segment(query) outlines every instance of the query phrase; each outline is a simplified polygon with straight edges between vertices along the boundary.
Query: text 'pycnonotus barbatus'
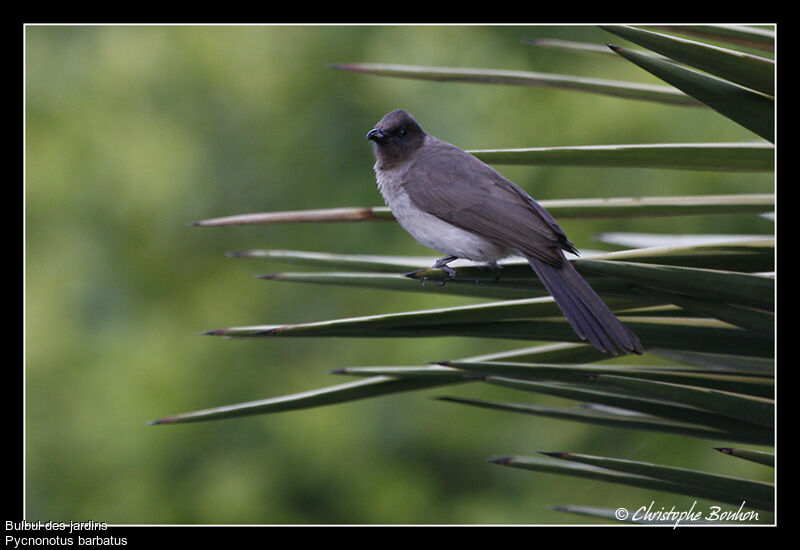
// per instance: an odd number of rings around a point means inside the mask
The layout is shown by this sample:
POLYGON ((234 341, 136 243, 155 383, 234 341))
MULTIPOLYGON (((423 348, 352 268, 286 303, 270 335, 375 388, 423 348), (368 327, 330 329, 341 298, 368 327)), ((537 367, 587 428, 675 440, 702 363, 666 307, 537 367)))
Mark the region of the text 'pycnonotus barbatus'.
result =
POLYGON ((577 250, 553 217, 523 190, 476 157, 453 145, 426 134, 414 118, 402 109, 386 114, 366 136, 375 143, 377 185, 400 225, 420 243, 446 255, 432 266, 443 269, 452 279, 456 272, 447 263, 460 258, 486 263, 498 270, 497 261, 517 253, 526 258, 577 334, 604 352, 642 353, 642 346, 636 335, 621 323, 565 257, 564 250, 577 254, 577 250))

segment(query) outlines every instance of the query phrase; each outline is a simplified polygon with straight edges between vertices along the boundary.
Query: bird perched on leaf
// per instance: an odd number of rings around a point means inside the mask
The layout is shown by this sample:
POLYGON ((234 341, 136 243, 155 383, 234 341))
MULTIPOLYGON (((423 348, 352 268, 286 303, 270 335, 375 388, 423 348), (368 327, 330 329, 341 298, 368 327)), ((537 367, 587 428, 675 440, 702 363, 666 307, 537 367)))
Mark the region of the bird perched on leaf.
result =
POLYGON ((376 158, 375 169, 379 191, 400 225, 420 243, 444 254, 432 267, 441 269, 452 279, 456 273, 447 263, 459 258, 482 262, 499 271, 498 261, 515 253, 526 258, 577 334, 605 353, 642 353, 642 346, 636 335, 620 322, 564 255, 564 250, 577 254, 576 248, 553 217, 523 190, 476 157, 453 145, 425 133, 416 120, 407 111, 395 110, 385 115, 366 136, 373 141, 376 158))

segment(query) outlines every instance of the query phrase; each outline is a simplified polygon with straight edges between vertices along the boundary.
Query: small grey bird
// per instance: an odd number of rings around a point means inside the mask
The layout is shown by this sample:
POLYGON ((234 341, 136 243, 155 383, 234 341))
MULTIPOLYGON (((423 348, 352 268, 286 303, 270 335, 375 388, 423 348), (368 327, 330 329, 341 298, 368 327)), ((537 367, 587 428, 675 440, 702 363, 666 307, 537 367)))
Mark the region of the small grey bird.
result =
POLYGON ((605 353, 642 353, 642 346, 636 335, 621 323, 565 257, 563 250, 577 254, 577 250, 551 215, 523 190, 474 156, 453 145, 426 134, 414 118, 402 109, 386 114, 366 136, 373 141, 376 158, 375 168, 378 188, 400 225, 420 243, 446 255, 432 266, 443 269, 451 279, 456 273, 447 263, 459 258, 483 262, 499 272, 497 261, 516 253, 526 258, 577 334, 605 353))

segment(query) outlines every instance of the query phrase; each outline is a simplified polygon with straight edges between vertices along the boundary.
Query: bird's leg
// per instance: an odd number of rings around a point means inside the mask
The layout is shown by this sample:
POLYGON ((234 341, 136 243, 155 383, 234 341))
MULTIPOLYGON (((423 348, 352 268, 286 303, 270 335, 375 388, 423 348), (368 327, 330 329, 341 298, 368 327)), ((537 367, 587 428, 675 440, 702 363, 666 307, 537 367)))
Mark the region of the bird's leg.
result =
MULTIPOLYGON (((456 275, 455 270, 446 264, 459 258, 455 256, 445 256, 447 257, 440 258, 434 263, 433 268, 436 269, 442 269, 447 275, 447 279, 454 279, 456 275)), ((444 284, 444 281, 436 284, 441 284, 440 286, 444 284)))
POLYGON ((495 273, 495 277, 492 282, 496 282, 501 278, 502 266, 494 261, 490 261, 485 264, 485 268, 491 269, 495 273))

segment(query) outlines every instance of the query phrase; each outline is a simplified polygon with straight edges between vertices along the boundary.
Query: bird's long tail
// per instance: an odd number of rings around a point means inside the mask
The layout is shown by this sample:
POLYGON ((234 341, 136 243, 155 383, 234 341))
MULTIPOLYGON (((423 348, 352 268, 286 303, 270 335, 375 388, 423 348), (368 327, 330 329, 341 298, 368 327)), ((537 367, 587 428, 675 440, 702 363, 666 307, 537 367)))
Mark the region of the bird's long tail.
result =
POLYGON ((528 261, 577 334, 602 351, 618 355, 617 348, 624 353, 642 354, 643 348, 637 336, 617 319, 608 307, 576 270, 570 262, 566 261, 560 266, 554 266, 529 256, 528 261))

